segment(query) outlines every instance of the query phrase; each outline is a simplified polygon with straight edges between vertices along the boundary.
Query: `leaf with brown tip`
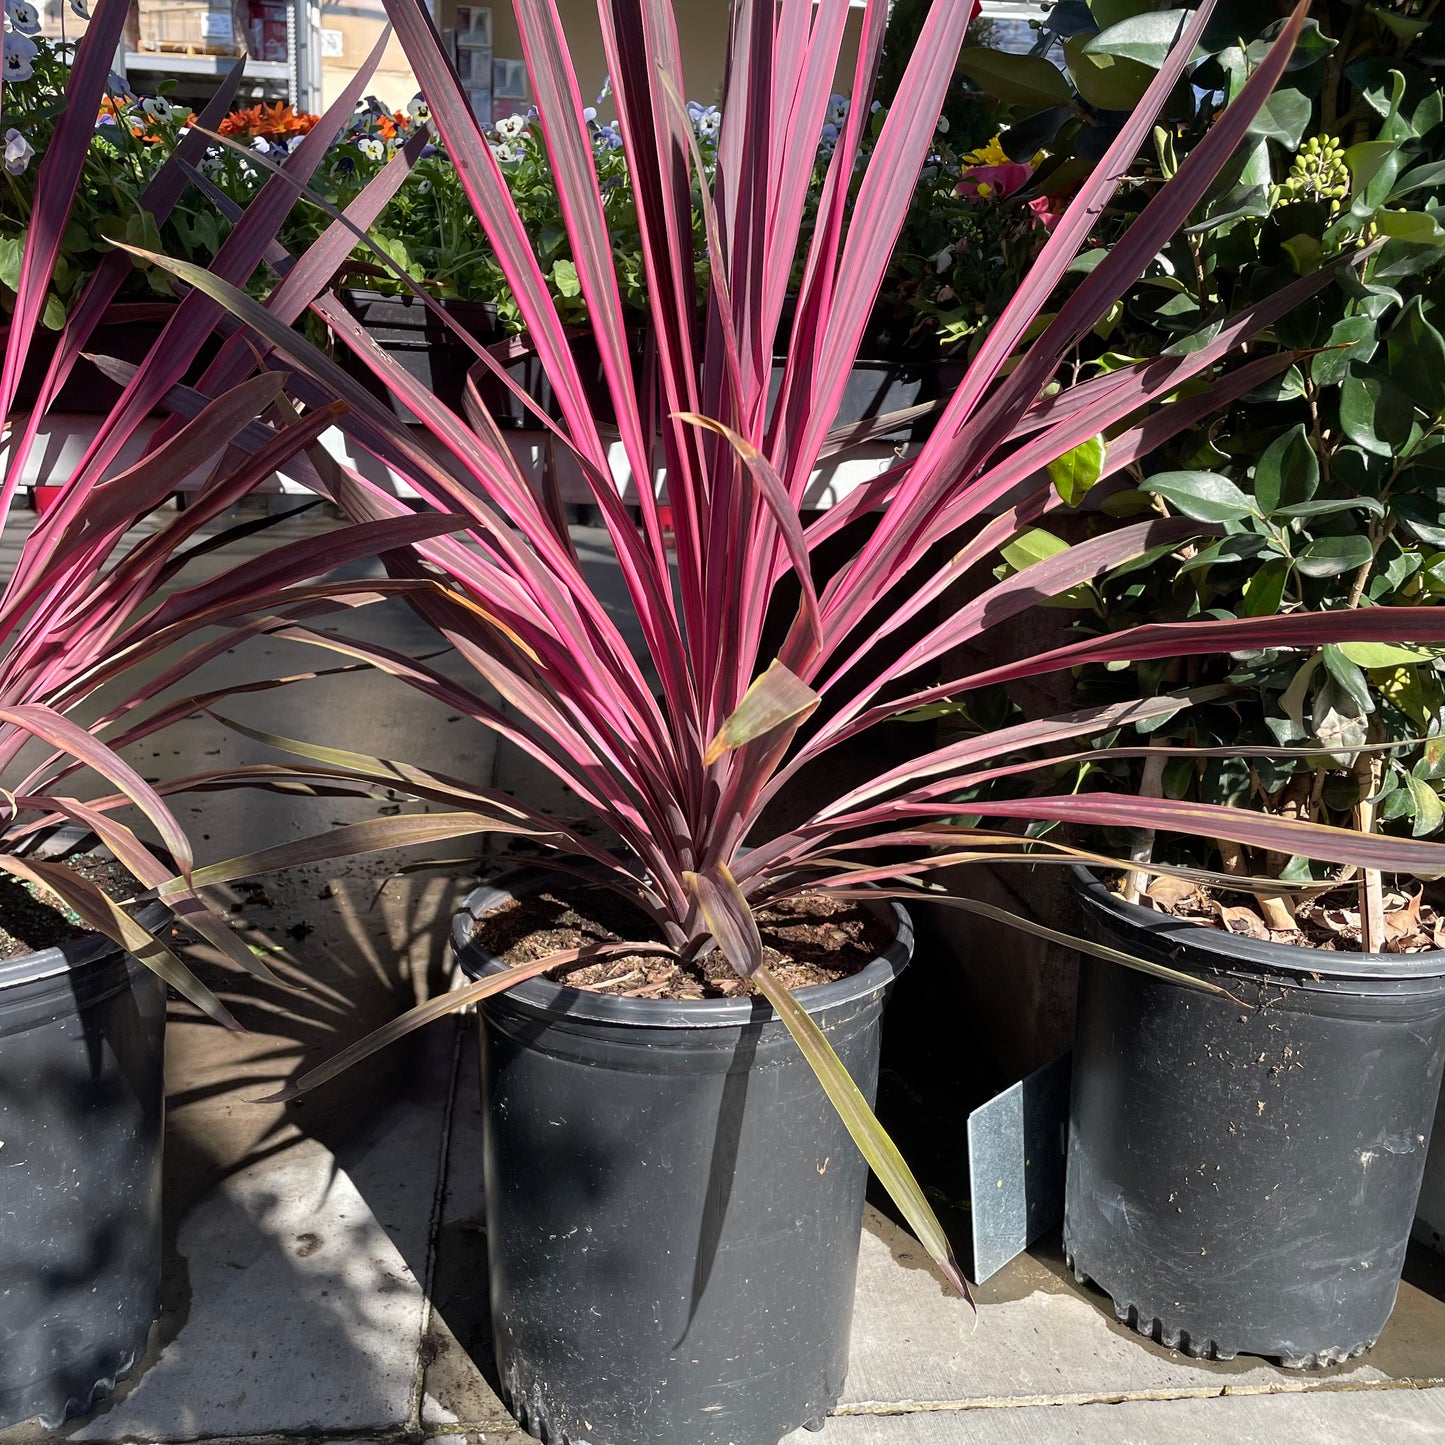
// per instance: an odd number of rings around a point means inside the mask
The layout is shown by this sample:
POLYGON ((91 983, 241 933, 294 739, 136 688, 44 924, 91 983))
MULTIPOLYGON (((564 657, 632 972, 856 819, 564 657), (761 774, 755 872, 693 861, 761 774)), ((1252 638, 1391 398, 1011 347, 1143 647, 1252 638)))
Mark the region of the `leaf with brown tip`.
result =
POLYGON ((775 659, 764 672, 754 680, 735 709, 727 718, 706 749, 702 760, 706 767, 712 765, 727 751, 738 748, 788 722, 809 715, 820 702, 820 696, 779 660, 775 659))

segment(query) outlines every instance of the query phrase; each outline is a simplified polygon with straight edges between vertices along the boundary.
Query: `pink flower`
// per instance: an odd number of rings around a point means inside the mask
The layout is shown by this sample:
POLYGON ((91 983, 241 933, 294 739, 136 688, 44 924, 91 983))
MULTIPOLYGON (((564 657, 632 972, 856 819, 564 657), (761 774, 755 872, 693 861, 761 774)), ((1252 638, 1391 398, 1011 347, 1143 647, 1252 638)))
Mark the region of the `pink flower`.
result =
POLYGON ((1028 208, 1046 231, 1052 231, 1061 219, 1067 207, 1067 198, 1060 196, 1041 196, 1028 202, 1028 208))
POLYGON ((1033 167, 1023 162, 1010 162, 1005 164, 968 167, 962 173, 962 178, 956 188, 956 194, 975 198, 988 197, 1005 197, 1021 189, 1033 178, 1033 167))

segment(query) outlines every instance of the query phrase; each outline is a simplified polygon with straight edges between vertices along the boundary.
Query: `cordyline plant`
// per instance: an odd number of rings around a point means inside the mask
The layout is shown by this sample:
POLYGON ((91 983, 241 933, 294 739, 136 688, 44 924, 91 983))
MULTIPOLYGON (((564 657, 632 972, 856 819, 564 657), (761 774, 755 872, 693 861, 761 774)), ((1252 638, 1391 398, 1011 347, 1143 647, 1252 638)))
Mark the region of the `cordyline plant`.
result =
MULTIPOLYGON (((998 775, 1039 766, 1019 756, 1188 706, 1189 692, 1041 719, 942 746, 846 791, 781 836, 760 830, 762 812, 806 767, 882 722, 926 703, 1083 664, 1354 639, 1421 641, 1445 637, 1445 615, 1413 607, 1139 627, 919 687, 907 681, 1036 603, 1126 561, 1210 531, 1190 518, 1153 518, 1118 529, 991 585, 890 655, 883 645, 1059 501, 1047 477, 1108 428, 1107 475, 1285 369, 1289 355, 1235 361, 1243 342, 1329 283, 1328 267, 1214 324, 1187 348, 1054 392, 1059 364, 1190 216, 1285 68, 1304 20, 1302 7, 1204 139, 1102 262, 1048 315, 1045 309, 1196 49, 1210 5, 1192 13, 1140 105, 1063 215, 923 445, 810 523, 800 511, 814 469, 844 444, 832 431, 846 382, 932 138, 972 5, 935 3, 858 187, 849 188, 883 37, 885 0, 866 4, 850 107, 806 244, 777 400, 768 400, 774 348, 800 243, 800 225, 849 9, 847 0, 736 0, 715 180, 701 187, 670 0, 600 0, 599 12, 642 237, 654 354, 639 380, 632 367, 581 92, 553 0, 516 0, 524 51, 616 428, 600 427, 523 224, 420 0, 387 0, 394 25, 557 397, 560 421, 535 413, 552 449, 574 461, 607 527, 645 642, 640 661, 584 577, 555 494, 534 492, 474 391, 458 417, 393 364, 324 291, 348 221, 334 218, 335 246, 301 256, 287 276, 337 332, 424 426, 407 428, 368 407, 357 383, 291 330, 288 310, 247 298, 238 278, 164 262, 193 292, 223 303, 292 374, 295 396, 309 406, 335 395, 354 404, 340 425, 433 506, 468 518, 467 539, 435 538, 387 561, 398 581, 445 575, 449 590, 413 602, 477 672, 467 688, 408 657, 296 628, 287 631, 376 666, 492 728, 543 764, 622 841, 615 847, 528 803, 414 766, 257 733, 301 758, 294 776, 398 786, 459 812, 384 819, 220 864, 208 881, 377 846, 483 831, 518 835, 542 846, 541 864, 600 881, 638 904, 658 936, 616 949, 663 948, 689 959, 716 943, 791 1029, 866 1156, 943 1270, 963 1287, 946 1239, 906 1167, 810 1017, 763 964, 755 910, 810 888, 856 897, 920 896, 919 876, 963 860, 1090 856, 998 828, 958 826, 956 796, 998 775), (820 587, 812 558, 852 520, 873 517, 867 541, 820 587), (791 586, 802 595, 777 656, 763 650, 770 607, 791 586), (711 273, 702 304, 695 289, 691 214, 701 189, 711 273), (619 495, 609 448, 618 448, 637 487, 640 527, 619 495), (659 505, 667 505, 675 538, 675 592, 659 505), (826 701, 826 720, 802 725, 826 701)), ((1144 825, 1387 869, 1440 871, 1445 852, 1420 840, 1376 837, 1174 800, 1094 793, 969 804, 990 818, 1144 825)), ((418 1025, 567 961, 553 954, 427 1003, 295 1082, 288 1096, 418 1025)), ((400 515, 404 505, 362 478, 315 457, 319 486, 358 521, 400 515)), ((499 371, 475 343, 479 376, 499 371)))
MULTIPOLYGON (((308 580, 386 547, 402 546, 455 525, 437 512, 292 542, 209 578, 185 570, 199 558, 268 524, 266 520, 208 527, 345 413, 343 401, 315 409, 302 419, 283 404, 285 375, 265 372, 219 387, 191 421, 153 442, 142 432, 150 407, 120 404, 65 484, 63 502, 24 533, 0 603, 0 868, 30 886, 48 889, 90 926, 123 945, 218 1021, 239 1026, 164 940, 97 886, 34 848, 38 835, 65 821, 79 825, 106 845, 145 892, 172 882, 167 898, 174 915, 247 970, 275 982, 261 960, 195 890, 191 846, 158 787, 140 776, 118 751, 225 694, 167 702, 141 721, 138 712, 244 637, 270 629, 275 608, 290 616, 367 603, 380 595, 376 586, 308 580), (84 801, 72 795, 68 780, 86 765, 120 791, 84 801), (135 531, 182 483, 199 478, 191 507, 135 531), (137 808, 159 833, 167 858, 114 815, 125 806, 137 808), (202 627, 222 630, 171 660, 162 656, 202 627), (142 460, 120 465, 140 444, 146 447, 142 460), (48 755, 21 754, 37 740, 48 755), (106 687, 99 718, 92 700, 106 687)), ((20 371, 42 310, 126 8, 124 0, 107 0, 80 45, 60 119, 42 165, 0 377, 0 415, 5 416, 5 482, 0 494, 0 527, 4 526, 43 412, 81 355, 87 337, 132 267, 128 255, 107 255, 77 306, 49 368, 40 399, 30 415, 11 414, 20 371)), ((159 170, 142 201, 163 220, 187 183, 185 166, 205 149, 197 133, 159 170)), ((192 301, 212 314, 175 318, 184 335, 206 336, 220 311, 198 294, 192 301)), ((255 268, 263 243, 240 235, 232 258, 240 275, 255 268)), ((241 75, 238 68, 205 114, 212 124, 223 115, 241 75)))

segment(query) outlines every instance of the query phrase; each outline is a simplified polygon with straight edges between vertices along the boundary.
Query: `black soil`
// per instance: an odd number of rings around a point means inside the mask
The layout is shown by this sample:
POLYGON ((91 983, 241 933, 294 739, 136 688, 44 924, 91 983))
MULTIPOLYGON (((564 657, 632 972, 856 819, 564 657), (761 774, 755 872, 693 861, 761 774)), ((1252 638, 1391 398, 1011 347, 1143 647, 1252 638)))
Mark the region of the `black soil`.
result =
MULTIPOLYGON (((0 961, 8 961, 91 934, 78 914, 51 892, 7 874, 0 874, 0 961)), ((128 902, 142 891, 135 879, 115 860, 91 853, 63 860, 63 866, 102 889, 114 902, 128 902)))
MULTIPOLYGON (((863 904, 815 891, 759 910, 757 917, 765 964, 790 989, 831 982, 857 973, 882 954, 893 940, 894 928, 863 904)), ((480 921, 474 936, 482 946, 509 964, 530 962, 555 952, 603 943, 658 940, 658 930, 645 913, 618 895, 602 888, 560 892, 543 891, 510 901, 480 921)), ((619 997, 691 999, 751 996, 755 987, 737 975, 717 949, 686 963, 672 954, 623 954, 592 962, 560 965, 546 976, 567 986, 619 997)))

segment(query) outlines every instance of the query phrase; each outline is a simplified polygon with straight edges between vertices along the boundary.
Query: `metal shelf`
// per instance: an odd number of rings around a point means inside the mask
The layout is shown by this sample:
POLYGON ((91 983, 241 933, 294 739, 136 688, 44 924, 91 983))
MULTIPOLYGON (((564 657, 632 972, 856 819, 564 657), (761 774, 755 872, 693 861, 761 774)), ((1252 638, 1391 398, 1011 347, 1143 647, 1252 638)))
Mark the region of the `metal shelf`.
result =
MULTIPOLYGON (((159 71, 177 75, 206 76, 222 76, 227 74, 238 57, 206 54, 187 55, 182 53, 151 51, 125 51, 125 65, 127 73, 138 71, 159 71)), ((290 68, 286 62, 264 62, 248 58, 245 73, 247 79, 288 81, 290 77, 290 68)))

